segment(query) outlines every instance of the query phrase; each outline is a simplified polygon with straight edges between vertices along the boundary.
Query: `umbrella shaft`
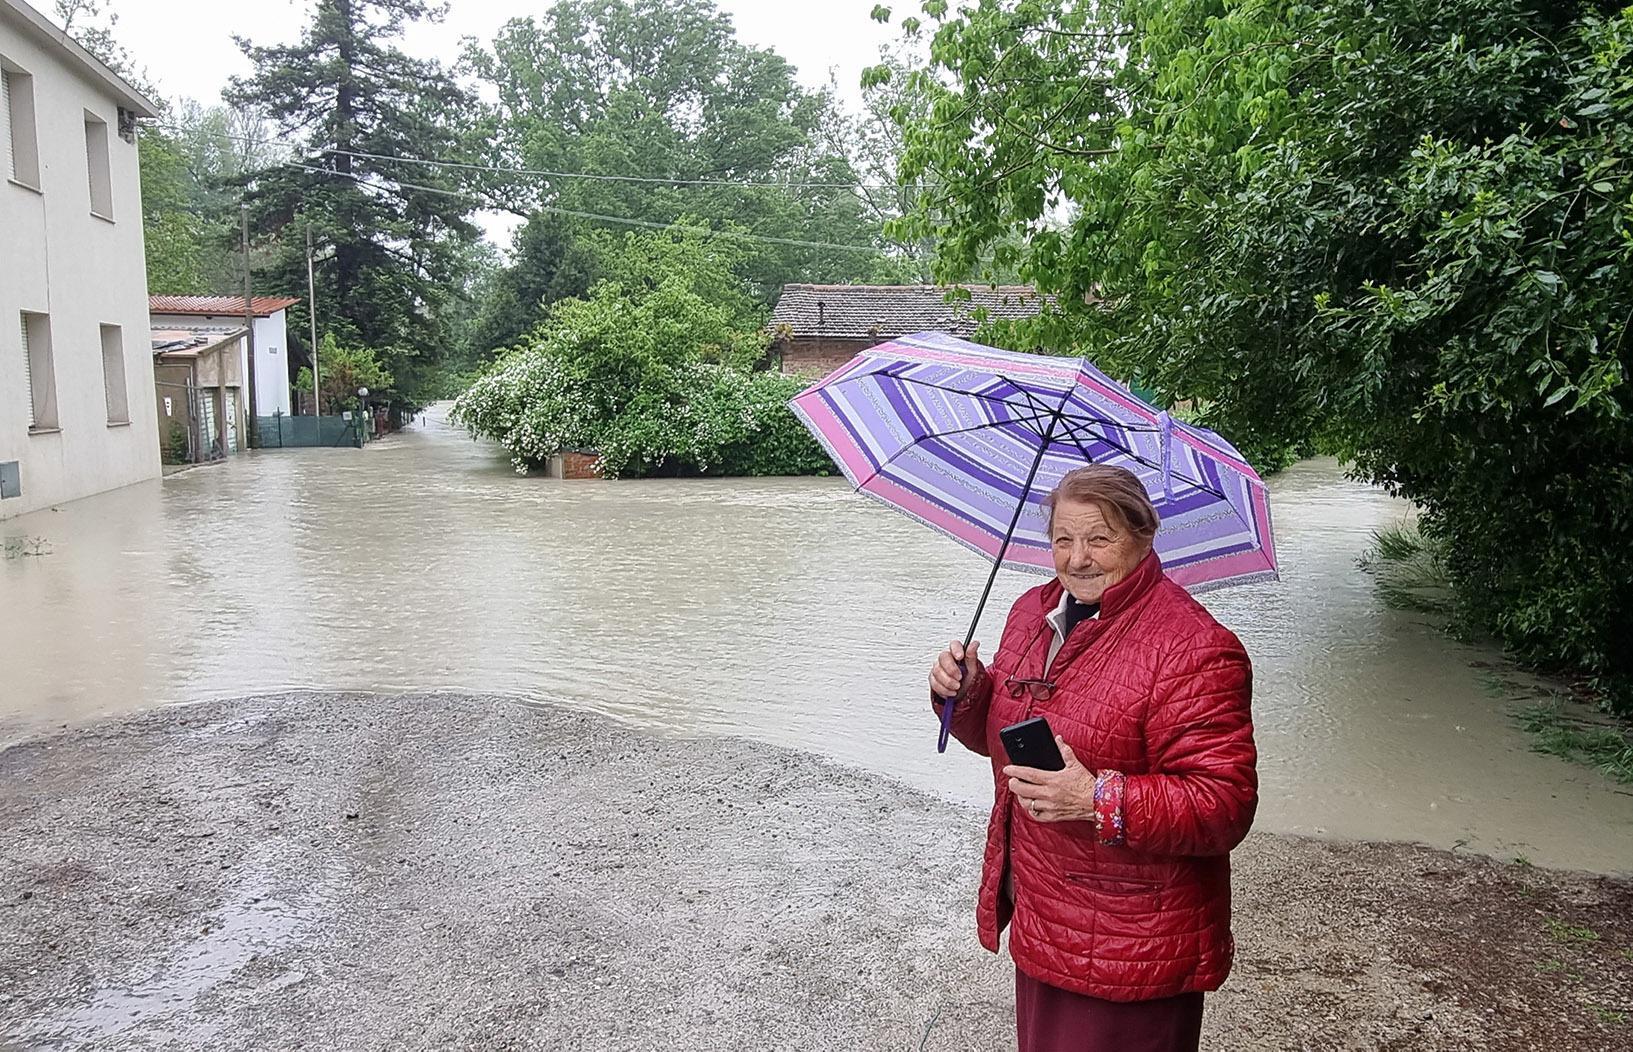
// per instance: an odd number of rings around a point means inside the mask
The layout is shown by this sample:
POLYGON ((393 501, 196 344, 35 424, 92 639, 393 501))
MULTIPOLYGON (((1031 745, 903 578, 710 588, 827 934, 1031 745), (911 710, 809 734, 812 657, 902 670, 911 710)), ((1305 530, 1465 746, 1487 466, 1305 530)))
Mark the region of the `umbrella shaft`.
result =
POLYGON ((1050 421, 1023 487, 1013 515, 977 606, 963 644, 966 651, 974 637, 983 611, 1017 527, 1045 454, 1050 445, 1059 415, 1058 410, 1050 421))
MULTIPOLYGON (((978 626, 980 618, 1019 521, 1044 456, 1052 440, 1055 427, 1061 416, 1057 408, 1045 433, 1022 490, 1014 513, 976 609, 964 641, 964 649, 966 653, 978 626)), ((937 748, 939 752, 945 752, 951 728, 953 711, 960 698, 956 696, 944 702, 937 748)), ((970 671, 966 664, 960 695, 968 688, 970 671)))

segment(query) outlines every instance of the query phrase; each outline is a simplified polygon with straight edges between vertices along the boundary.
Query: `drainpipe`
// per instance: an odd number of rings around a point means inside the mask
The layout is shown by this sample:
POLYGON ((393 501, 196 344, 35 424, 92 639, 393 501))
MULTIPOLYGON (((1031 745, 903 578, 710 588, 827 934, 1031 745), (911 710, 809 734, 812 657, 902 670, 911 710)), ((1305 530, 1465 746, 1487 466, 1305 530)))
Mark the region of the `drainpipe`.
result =
POLYGON ((205 445, 202 426, 201 399, 199 391, 197 362, 195 360, 190 369, 186 386, 188 422, 188 463, 199 463, 203 461, 205 445))
POLYGON ((218 380, 217 433, 222 459, 228 455, 228 415, 230 408, 228 401, 225 376, 226 370, 226 349, 232 345, 224 342, 215 352, 218 380))
POLYGON ((256 382, 256 368, 254 326, 251 296, 251 273, 248 238, 248 213, 247 202, 241 200, 241 221, 244 280, 244 315, 246 327, 248 401, 249 425, 246 429, 246 444, 248 448, 258 448, 258 404, 256 382))

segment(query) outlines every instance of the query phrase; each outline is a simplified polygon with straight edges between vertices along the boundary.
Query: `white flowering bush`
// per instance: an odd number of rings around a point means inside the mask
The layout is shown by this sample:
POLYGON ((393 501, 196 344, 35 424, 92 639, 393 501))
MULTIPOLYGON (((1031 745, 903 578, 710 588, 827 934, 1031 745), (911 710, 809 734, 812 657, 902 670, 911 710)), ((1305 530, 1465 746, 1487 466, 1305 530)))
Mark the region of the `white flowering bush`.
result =
POLYGON ((627 253, 609 270, 617 276, 593 287, 589 298, 560 301, 530 341, 498 360, 455 404, 454 418, 473 433, 500 441, 521 473, 567 450, 595 450, 600 456, 603 475, 616 478, 668 474, 826 474, 830 461, 786 406, 803 385, 798 379, 751 369, 765 347, 757 318, 746 312, 727 262, 695 244, 678 246, 659 235, 629 235, 627 253))
POLYGON ((506 448, 518 473, 523 473, 560 451, 594 447, 598 433, 588 409, 589 400, 583 386, 551 355, 529 348, 507 356, 481 377, 456 401, 452 418, 474 434, 494 438, 506 448))

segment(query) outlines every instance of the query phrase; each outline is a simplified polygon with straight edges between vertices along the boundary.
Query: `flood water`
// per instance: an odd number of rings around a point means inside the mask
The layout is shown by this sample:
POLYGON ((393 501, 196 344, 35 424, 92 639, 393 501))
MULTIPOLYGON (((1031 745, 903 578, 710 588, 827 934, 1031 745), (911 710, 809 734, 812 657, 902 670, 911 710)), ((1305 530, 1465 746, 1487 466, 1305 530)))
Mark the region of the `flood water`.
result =
MULTIPOLYGON (((0 560, 0 744, 42 729, 155 706, 300 687, 355 690, 468 689, 564 703, 653 728, 703 736, 731 734, 807 750, 956 799, 986 803, 991 793, 985 762, 967 754, 936 755, 924 684, 931 654, 963 632, 986 573, 978 557, 830 479, 567 482, 515 476, 496 446, 471 441, 434 408, 415 429, 366 449, 268 451, 0 523, 0 538, 43 538, 49 554, 0 560)), ((1275 477, 1271 489, 1284 581, 1207 594, 1206 604, 1242 637, 1253 657, 1262 796, 1257 829, 1415 842, 1606 871, 1633 869, 1633 797, 1594 772, 1533 753, 1492 686, 1494 654, 1455 643, 1417 618, 1383 608, 1354 562, 1375 527, 1400 520, 1405 506, 1344 478, 1336 462, 1312 460, 1275 477)), ((1010 601, 1038 578, 1002 574, 981 633, 990 652, 1010 601)))

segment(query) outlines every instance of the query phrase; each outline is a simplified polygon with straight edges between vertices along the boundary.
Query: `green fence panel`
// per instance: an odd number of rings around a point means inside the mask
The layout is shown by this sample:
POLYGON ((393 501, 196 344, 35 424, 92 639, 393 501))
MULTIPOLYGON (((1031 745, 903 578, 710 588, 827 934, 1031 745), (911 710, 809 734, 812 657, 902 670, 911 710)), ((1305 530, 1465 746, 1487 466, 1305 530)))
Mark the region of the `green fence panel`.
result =
POLYGON ((361 444, 357 422, 338 416, 274 416, 257 418, 261 449, 329 447, 355 447, 361 444))

